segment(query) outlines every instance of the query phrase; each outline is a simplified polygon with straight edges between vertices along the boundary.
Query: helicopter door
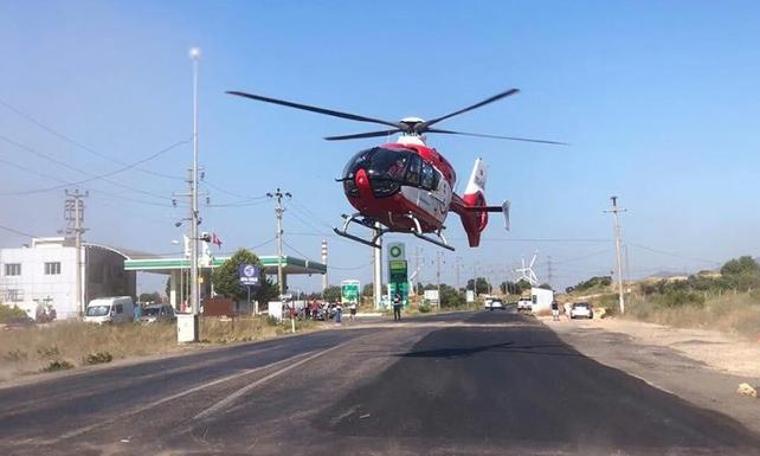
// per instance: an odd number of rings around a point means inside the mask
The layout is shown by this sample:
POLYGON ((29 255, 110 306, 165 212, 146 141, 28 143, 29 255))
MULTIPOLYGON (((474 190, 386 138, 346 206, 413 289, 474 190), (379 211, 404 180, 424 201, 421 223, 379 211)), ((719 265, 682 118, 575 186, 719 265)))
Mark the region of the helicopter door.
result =
POLYGON ((451 197, 451 189, 446 180, 439 171, 427 162, 422 161, 420 171, 419 185, 415 189, 410 188, 406 196, 417 204, 423 210, 441 222, 446 218, 451 197))
POLYGON ((446 219, 451 200, 452 191, 449 184, 440 171, 434 168, 435 177, 434 180, 434 188, 429 192, 430 196, 433 201, 434 213, 435 217, 442 222, 446 219))

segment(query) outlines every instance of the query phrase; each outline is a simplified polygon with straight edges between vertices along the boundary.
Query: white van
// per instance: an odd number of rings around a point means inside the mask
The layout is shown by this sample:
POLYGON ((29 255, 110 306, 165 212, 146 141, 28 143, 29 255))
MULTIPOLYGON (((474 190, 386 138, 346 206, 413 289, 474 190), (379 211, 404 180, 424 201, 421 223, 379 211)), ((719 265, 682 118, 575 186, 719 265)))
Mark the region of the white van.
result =
POLYGON ((127 296, 111 297, 99 298, 91 300, 86 309, 84 321, 101 324, 106 323, 124 323, 133 321, 134 317, 134 303, 131 297, 127 296))

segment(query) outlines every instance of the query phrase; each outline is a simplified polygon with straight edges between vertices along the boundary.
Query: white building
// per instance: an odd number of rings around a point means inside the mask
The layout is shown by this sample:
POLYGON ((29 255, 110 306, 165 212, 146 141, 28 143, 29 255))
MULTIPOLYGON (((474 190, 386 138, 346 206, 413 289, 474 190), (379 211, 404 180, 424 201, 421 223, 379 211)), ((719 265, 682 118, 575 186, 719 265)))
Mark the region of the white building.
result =
MULTIPOLYGON (((26 245, 20 248, 12 248, 0 249, 0 302, 21 308, 34 319, 38 311, 50 305, 54 308, 58 319, 77 317, 81 310, 77 308, 76 291, 76 279, 77 257, 73 240, 61 237, 53 238, 34 238, 30 247, 26 245)), ((109 296, 136 296, 136 274, 132 271, 124 271, 124 260, 129 258, 126 254, 109 247, 90 243, 82 243, 82 301, 86 303, 95 298, 109 296)))

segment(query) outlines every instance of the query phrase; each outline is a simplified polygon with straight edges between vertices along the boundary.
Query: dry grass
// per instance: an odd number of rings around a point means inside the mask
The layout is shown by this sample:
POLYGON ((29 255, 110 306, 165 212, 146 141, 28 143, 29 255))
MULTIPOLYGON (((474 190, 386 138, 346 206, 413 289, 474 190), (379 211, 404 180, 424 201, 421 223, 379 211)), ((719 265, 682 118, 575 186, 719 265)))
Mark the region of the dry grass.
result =
MULTIPOLYGON (((57 370, 86 365, 104 363, 119 359, 187 350, 187 346, 177 345, 176 326, 172 324, 153 324, 97 325, 74 321, 62 321, 55 324, 24 328, 0 330, 0 382, 17 376, 48 370, 57 370)), ((272 338, 290 331, 289 319, 279 325, 262 317, 246 317, 233 320, 225 320, 217 318, 202 318, 200 331, 203 344, 224 344, 272 338)), ((297 332, 312 331, 323 327, 318 322, 297 322, 297 332)))
POLYGON ((664 307, 640 298, 629 299, 627 306, 627 317, 675 327, 690 328, 712 329, 757 340, 760 335, 760 301, 750 293, 736 294, 727 294, 720 297, 708 298, 703 305, 685 305, 674 307, 664 307))

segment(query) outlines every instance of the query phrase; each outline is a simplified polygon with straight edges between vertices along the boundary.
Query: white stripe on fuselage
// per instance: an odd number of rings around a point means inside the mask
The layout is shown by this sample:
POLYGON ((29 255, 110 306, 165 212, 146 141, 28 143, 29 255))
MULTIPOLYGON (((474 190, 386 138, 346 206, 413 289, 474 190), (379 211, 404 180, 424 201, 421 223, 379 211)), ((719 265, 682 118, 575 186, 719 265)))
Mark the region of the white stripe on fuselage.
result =
POLYGON ((417 206, 441 223, 446 219, 452 195, 451 188, 447 181, 441 176, 439 180, 439 184, 437 190, 426 190, 421 188, 410 186, 401 186, 401 193, 408 201, 417 206))

